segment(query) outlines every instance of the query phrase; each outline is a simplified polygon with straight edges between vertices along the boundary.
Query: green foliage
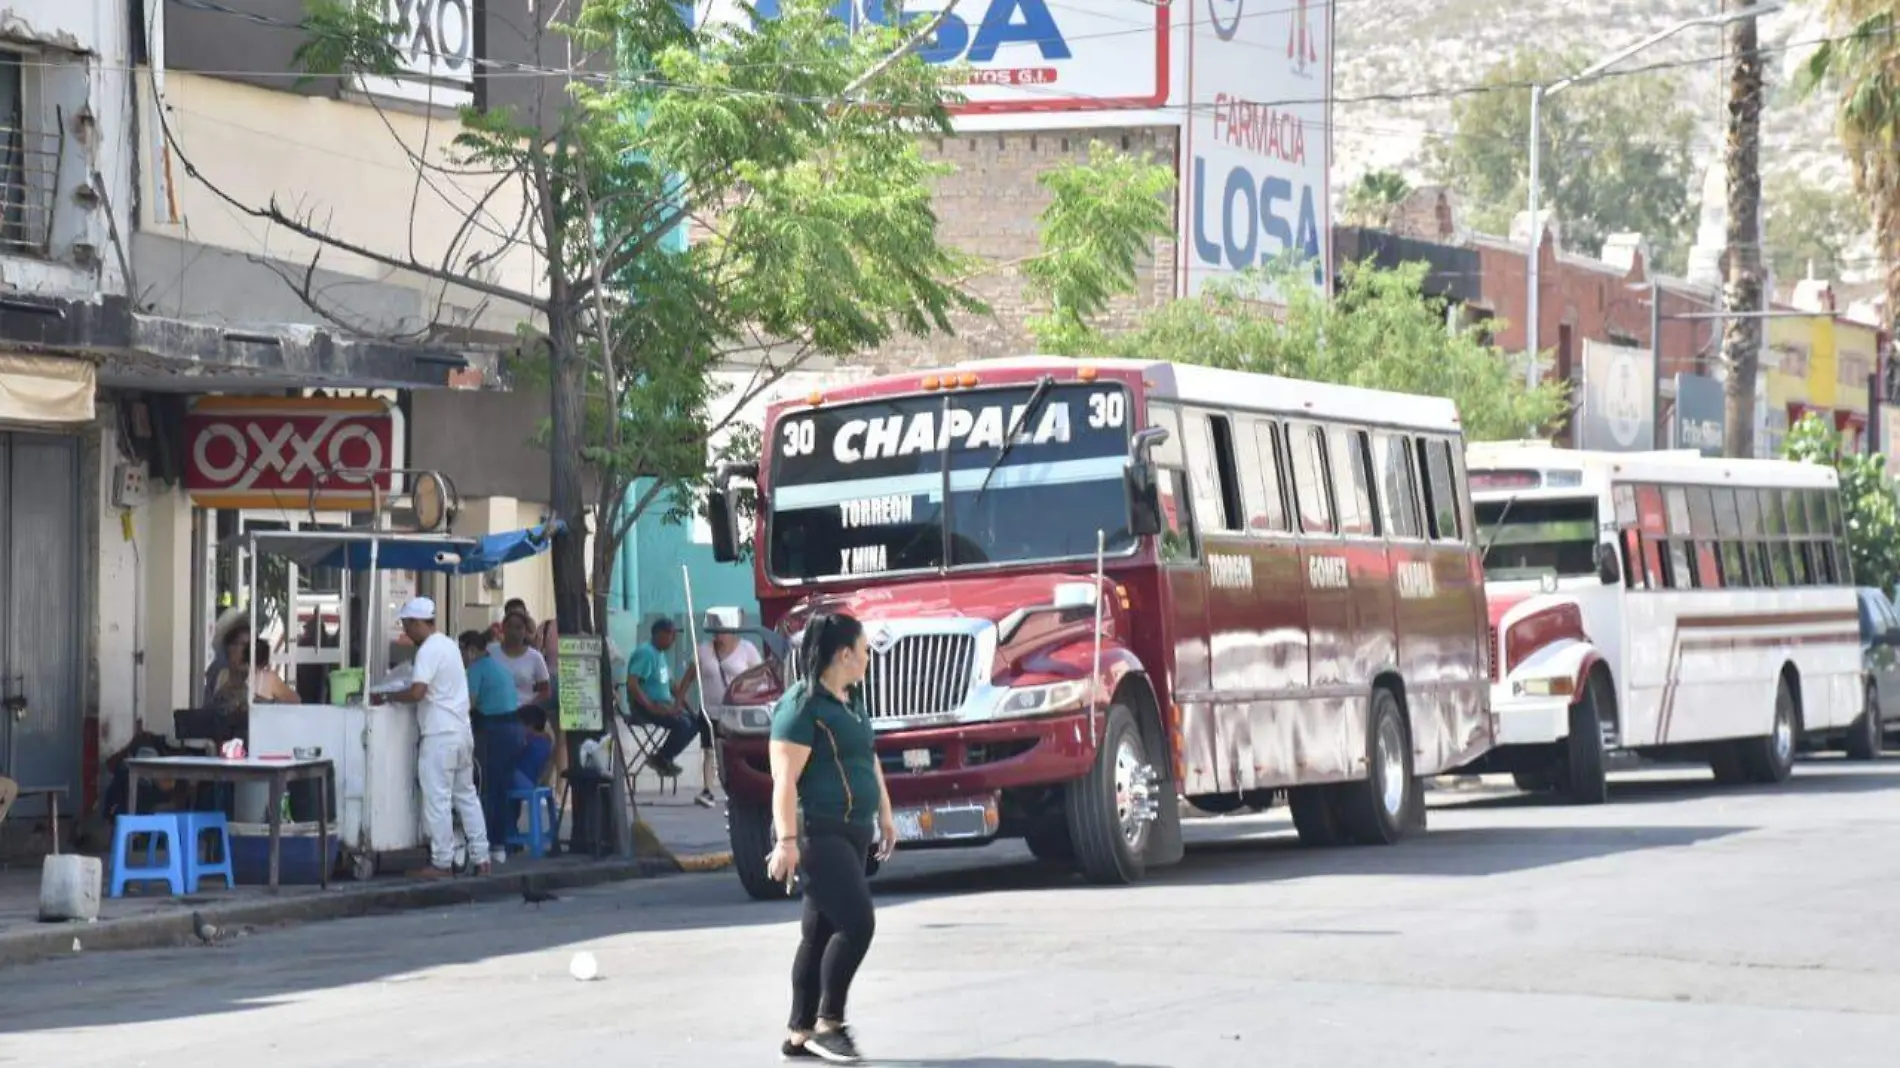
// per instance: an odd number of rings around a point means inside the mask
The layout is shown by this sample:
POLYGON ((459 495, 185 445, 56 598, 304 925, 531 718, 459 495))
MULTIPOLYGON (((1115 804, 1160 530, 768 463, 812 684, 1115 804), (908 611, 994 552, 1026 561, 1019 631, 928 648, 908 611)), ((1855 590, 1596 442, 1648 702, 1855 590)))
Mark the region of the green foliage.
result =
POLYGON ((1348 190, 1342 212, 1341 221, 1351 225, 1379 228, 1390 224, 1392 211, 1413 191, 1410 184, 1400 172, 1387 169, 1365 171, 1348 190))
POLYGON ((1891 591, 1900 577, 1900 499, 1885 467, 1885 456, 1847 451, 1843 437, 1830 423, 1811 413, 1793 427, 1784 441, 1784 455, 1790 459, 1834 467, 1838 475, 1843 512, 1856 583, 1891 591))
POLYGON ((1152 311, 1131 331, 1092 338, 1094 350, 1103 355, 1163 360, 1454 399, 1470 440, 1521 439, 1530 429, 1553 430, 1568 408, 1563 384, 1550 381, 1530 390, 1509 357, 1488 345, 1474 328, 1448 329, 1444 303, 1421 293, 1427 266, 1415 263, 1391 270, 1349 263, 1342 272, 1339 296, 1329 300, 1289 267, 1277 281, 1288 302, 1282 314, 1242 296, 1257 289, 1258 279, 1246 278, 1211 286, 1204 300, 1176 300, 1152 311))
POLYGON ((1089 336, 1088 321, 1102 313, 1114 298, 1135 289, 1137 262, 1151 252, 1153 240, 1173 233, 1172 169, 1098 143, 1091 145, 1088 162, 1050 170, 1039 179, 1053 199, 1040 216, 1040 253, 1020 265, 1029 297, 1049 305, 1048 313, 1031 319, 1027 325, 1049 352, 1077 352, 1089 336))
POLYGON ((1868 222, 1864 207, 1854 195, 1784 177, 1772 182, 1767 192, 1766 250, 1777 277, 1785 283, 1807 277, 1811 266, 1819 278, 1839 278, 1847 263, 1846 252, 1855 240, 1866 231, 1868 222))
POLYGON ((308 0, 306 14, 299 26, 305 39, 293 53, 293 66, 307 74, 297 79, 300 86, 309 83, 313 74, 336 75, 391 75, 399 70, 400 53, 391 36, 395 26, 384 19, 384 4, 379 0, 308 0))
MULTIPOLYGON (((1542 107, 1541 204, 1557 214, 1567 246, 1595 253, 1609 234, 1642 232, 1666 270, 1680 270, 1694 218, 1690 197, 1695 172, 1692 148, 1695 120, 1678 77, 1654 73, 1580 83, 1546 98, 1542 107)), ((1554 83, 1586 66, 1584 52, 1526 48, 1493 67, 1481 81, 1496 90, 1469 95, 1452 104, 1453 133, 1433 148, 1433 175, 1464 195, 1478 229, 1506 233, 1513 217, 1527 207, 1530 92, 1521 85, 1554 83)))
POLYGON ((1828 0, 1825 6, 1833 36, 1821 43, 1797 72, 1794 88, 1804 97, 1827 91, 1834 96, 1843 146, 1856 186, 1871 219, 1876 249, 1885 270, 1885 294, 1889 319, 1900 323, 1900 5, 1893 0, 1828 0))

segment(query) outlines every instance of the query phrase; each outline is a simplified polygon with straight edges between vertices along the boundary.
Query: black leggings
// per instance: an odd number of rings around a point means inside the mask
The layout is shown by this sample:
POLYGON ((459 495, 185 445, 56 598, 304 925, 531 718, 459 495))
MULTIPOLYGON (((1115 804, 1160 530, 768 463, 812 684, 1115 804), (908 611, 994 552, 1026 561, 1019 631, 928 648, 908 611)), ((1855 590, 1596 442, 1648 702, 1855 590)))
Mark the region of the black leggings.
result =
POLYGON ((865 865, 872 842, 871 829, 828 821, 807 822, 803 844, 804 906, 799 947, 795 956, 792 976, 793 996, 789 1027, 796 1031, 812 1031, 819 1019, 843 1023, 849 987, 869 947, 876 928, 865 865))

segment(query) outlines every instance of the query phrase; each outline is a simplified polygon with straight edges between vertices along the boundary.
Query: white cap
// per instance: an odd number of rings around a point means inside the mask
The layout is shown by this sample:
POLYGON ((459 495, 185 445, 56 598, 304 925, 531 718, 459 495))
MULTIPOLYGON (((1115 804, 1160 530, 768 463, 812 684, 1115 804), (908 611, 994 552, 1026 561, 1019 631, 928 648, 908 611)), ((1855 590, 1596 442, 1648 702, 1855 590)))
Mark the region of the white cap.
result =
POLYGON ((425 597, 417 597, 404 604, 399 611, 397 616, 398 620, 434 620, 436 616, 436 607, 432 599, 425 597))

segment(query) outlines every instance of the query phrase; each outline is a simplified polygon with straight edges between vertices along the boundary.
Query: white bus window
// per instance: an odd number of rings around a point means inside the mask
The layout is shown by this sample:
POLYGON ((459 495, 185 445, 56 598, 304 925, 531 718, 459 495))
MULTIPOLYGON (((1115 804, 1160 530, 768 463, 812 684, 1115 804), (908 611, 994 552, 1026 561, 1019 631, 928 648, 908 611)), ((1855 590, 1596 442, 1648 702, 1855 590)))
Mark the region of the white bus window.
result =
POLYGON ((1714 512, 1713 498, 1709 487, 1698 486, 1687 489, 1690 515, 1690 530, 1694 540, 1695 576, 1696 586, 1700 588, 1719 588, 1722 584, 1719 541, 1714 512))
POLYGON ((1653 590, 1670 588, 1671 584, 1666 570, 1667 562, 1666 551, 1668 527, 1661 488, 1651 485, 1636 486, 1636 499, 1639 522, 1642 571, 1646 588, 1653 590))
POLYGON ((1282 532, 1289 530, 1288 515, 1283 495, 1280 473, 1282 467, 1279 441, 1275 425, 1267 420, 1253 423, 1254 452, 1258 469, 1242 481, 1249 529, 1255 532, 1277 531, 1282 532))
POLYGON ((1307 424, 1290 424, 1287 430, 1292 454, 1293 480, 1301 531, 1308 534, 1329 534, 1333 532, 1332 508, 1327 494, 1323 437, 1320 428, 1307 424))
POLYGON ((1188 490, 1186 473, 1178 468, 1163 468, 1158 471, 1159 499, 1163 528, 1159 541, 1161 556, 1164 563, 1175 563, 1195 560, 1198 554, 1188 490))
POLYGON ((1202 532, 1236 529, 1230 522, 1224 504, 1213 436, 1212 418, 1202 413, 1189 412, 1187 416, 1188 432, 1185 452, 1195 514, 1202 532))
POLYGON ((1179 410, 1163 405, 1150 405, 1148 425, 1167 431, 1167 439, 1152 450, 1153 460, 1158 466, 1185 466, 1184 445, 1179 410))
POLYGON ((1735 492, 1732 488, 1715 488, 1712 492, 1718 531, 1721 541, 1723 584, 1731 587, 1753 586, 1744 552, 1735 492))
POLYGON ((1386 533, 1390 537, 1416 539, 1424 537, 1417 481, 1407 440, 1390 434, 1379 434, 1374 437, 1375 463, 1380 475, 1380 500, 1386 533))
POLYGON ((1218 481, 1220 511, 1218 515, 1221 530, 1236 532, 1243 530, 1245 511, 1241 494, 1242 464, 1237 453, 1230 419, 1223 415, 1208 415, 1207 420, 1211 434, 1214 466, 1218 481))
POLYGON ((1330 434, 1331 443, 1330 454, 1340 533, 1351 536, 1376 536, 1377 530, 1370 494, 1364 431, 1333 428, 1330 434))
POLYGON ((1432 535, 1436 540, 1455 541, 1464 539, 1459 520, 1460 510, 1456 487, 1456 480, 1450 445, 1446 442, 1420 438, 1421 461, 1425 468, 1425 486, 1427 494, 1427 514, 1431 522, 1432 535))
MULTIPOLYGON (((1758 490, 1763 521, 1764 548, 1774 583, 1778 588, 1797 584, 1790 546, 1787 538, 1786 519, 1779 493, 1773 489, 1758 490)), ((1795 495, 1801 491, 1795 490, 1788 493, 1795 495)))
POLYGON ((1783 508, 1786 530, 1791 537, 1799 538, 1809 536, 1812 531, 1805 502, 1810 493, 1802 490, 1790 490, 1782 493, 1783 508))
POLYGON ((1751 586, 1773 586, 1773 576, 1766 545, 1763 541, 1764 527, 1758 492, 1738 488, 1735 493, 1743 539, 1744 558, 1751 577, 1751 586))

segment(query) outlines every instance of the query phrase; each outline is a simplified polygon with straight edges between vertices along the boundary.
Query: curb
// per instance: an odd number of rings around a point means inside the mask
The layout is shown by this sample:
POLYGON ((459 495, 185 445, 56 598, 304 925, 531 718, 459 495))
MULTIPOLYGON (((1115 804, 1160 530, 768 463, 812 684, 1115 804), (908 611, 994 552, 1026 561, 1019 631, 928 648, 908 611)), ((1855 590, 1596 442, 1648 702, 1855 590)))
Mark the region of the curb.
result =
POLYGON ((708 853, 676 855, 674 859, 680 871, 688 873, 702 873, 722 871, 731 866, 732 856, 731 851, 721 851, 708 853))
MULTIPOLYGON (((204 905, 196 911, 208 924, 229 930, 354 917, 378 913, 467 904, 523 894, 530 879, 538 890, 574 889, 693 870, 669 855, 609 860, 552 869, 441 882, 415 882, 337 890, 301 898, 249 900, 204 905)), ((194 939, 191 910, 87 923, 40 924, 0 933, 0 969, 73 954, 76 940, 85 952, 160 948, 188 944, 194 939)))

